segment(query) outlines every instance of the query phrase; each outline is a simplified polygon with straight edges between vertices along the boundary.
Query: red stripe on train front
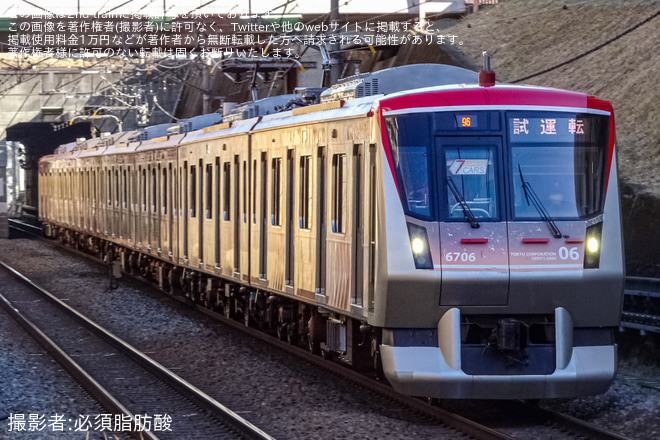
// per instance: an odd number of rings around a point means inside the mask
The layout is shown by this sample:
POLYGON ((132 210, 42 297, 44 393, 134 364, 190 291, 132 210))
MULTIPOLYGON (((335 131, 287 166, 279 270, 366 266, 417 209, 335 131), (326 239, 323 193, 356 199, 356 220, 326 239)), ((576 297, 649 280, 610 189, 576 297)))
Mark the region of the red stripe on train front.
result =
POLYGON ((377 112, 377 122, 379 126, 384 150, 392 175, 397 192, 400 198, 400 193, 398 185, 398 180, 396 177, 394 165, 390 147, 389 142, 386 131, 382 112, 382 108, 383 107, 379 106, 377 112))
POLYGON ((614 153, 615 135, 615 126, 613 109, 610 102, 598 99, 590 95, 587 99, 587 108, 606 111, 610 113, 610 120, 608 146, 608 154, 606 175, 605 196, 606 194, 609 183, 610 173, 614 153))

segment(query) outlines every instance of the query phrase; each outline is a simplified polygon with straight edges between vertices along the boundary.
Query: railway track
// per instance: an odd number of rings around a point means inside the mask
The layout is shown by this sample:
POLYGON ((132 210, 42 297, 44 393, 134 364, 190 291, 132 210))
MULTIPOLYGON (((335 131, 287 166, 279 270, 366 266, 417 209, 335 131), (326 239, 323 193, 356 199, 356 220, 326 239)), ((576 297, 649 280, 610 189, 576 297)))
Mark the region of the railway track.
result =
POLYGON ((8 220, 9 228, 15 231, 32 236, 41 236, 41 228, 38 226, 20 221, 20 220, 9 218, 8 220))
POLYGON ((76 311, 5 263, 0 261, 7 288, 7 275, 13 275, 24 287, 19 289, 3 289, 6 293, 0 296, 0 304, 109 412, 106 426, 113 432, 119 426, 119 433, 152 440, 189 438, 204 439, 253 439, 272 440, 272 437, 151 359, 76 311))
MULTIPOLYGON (((489 402, 483 404, 490 408, 495 407, 498 414, 516 414, 514 418, 506 417, 505 427, 502 423, 501 416, 495 415, 496 422, 487 418, 474 417, 474 409, 463 412, 454 410, 452 401, 446 401, 440 406, 431 404, 424 400, 403 396, 395 392, 388 386, 375 380, 366 380, 365 376, 340 365, 328 362, 298 347, 292 346, 260 331, 246 326, 241 322, 228 319, 223 315, 209 310, 183 297, 175 296, 165 293, 171 297, 218 321, 277 347, 307 362, 314 364, 336 376, 349 381, 365 393, 378 394, 426 417, 470 437, 480 439, 508 439, 529 438, 529 422, 534 421, 534 437, 560 439, 564 438, 571 439, 578 438, 600 440, 625 440, 623 436, 603 430, 589 423, 535 406, 514 402, 498 402, 494 406, 489 402), (488 426, 497 426, 495 430, 488 426)), ((147 280, 140 278, 134 278, 149 288, 164 293, 147 280)), ((89 255, 62 246, 67 251, 90 259, 89 255)), ((93 262, 103 265, 98 259, 92 257, 93 262)))
POLYGON ((517 416, 509 420, 510 426, 494 428, 491 420, 482 420, 473 417, 470 410, 464 415, 452 409, 451 401, 445 406, 438 406, 437 400, 427 400, 404 396, 396 392, 388 385, 372 379, 365 379, 365 376, 341 365, 328 362, 298 347, 292 346, 242 324, 228 319, 199 305, 186 301, 192 307, 254 337, 275 345, 300 359, 318 366, 345 380, 349 380, 356 386, 369 393, 376 393, 399 403, 441 423, 445 424, 470 437, 478 439, 528 439, 525 426, 531 421, 535 423, 536 438, 599 440, 628 440, 627 437, 608 431, 588 422, 527 403, 515 401, 507 402, 497 402, 497 413, 516 414, 517 416))
POLYGON ((622 314, 621 326, 650 332, 660 333, 660 280, 652 278, 632 277, 626 277, 626 292, 622 314))

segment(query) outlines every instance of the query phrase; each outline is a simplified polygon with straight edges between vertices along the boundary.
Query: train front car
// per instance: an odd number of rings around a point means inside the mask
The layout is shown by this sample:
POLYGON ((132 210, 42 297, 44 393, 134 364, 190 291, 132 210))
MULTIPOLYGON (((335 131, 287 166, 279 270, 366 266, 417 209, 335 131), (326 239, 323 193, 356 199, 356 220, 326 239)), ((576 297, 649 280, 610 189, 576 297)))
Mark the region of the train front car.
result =
POLYGON ((612 105, 584 94, 541 88, 506 85, 461 85, 419 90, 381 98, 379 112, 384 149, 384 227, 378 238, 386 246, 378 282, 385 301, 376 301, 373 324, 383 328, 381 350, 384 373, 395 389, 404 394, 444 398, 550 398, 605 393, 615 375, 617 359, 614 335, 619 323, 623 289, 623 252, 612 105))

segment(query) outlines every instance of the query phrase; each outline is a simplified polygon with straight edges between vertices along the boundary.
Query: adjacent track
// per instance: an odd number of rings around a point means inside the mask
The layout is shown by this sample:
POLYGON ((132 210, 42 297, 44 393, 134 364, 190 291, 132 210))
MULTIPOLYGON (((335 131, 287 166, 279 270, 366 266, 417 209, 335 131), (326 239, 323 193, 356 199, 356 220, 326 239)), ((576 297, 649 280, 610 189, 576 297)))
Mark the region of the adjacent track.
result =
POLYGON ((626 287, 621 322, 621 326, 640 330, 660 333, 660 279, 636 277, 626 277, 626 287))
POLYGON ((30 288, 17 295, 0 296, 0 303, 75 379, 115 417, 123 417, 125 429, 121 431, 152 440, 189 438, 202 439, 233 439, 242 438, 272 440, 271 436, 239 416, 204 393, 73 309, 51 294, 6 264, 0 261, 1 266, 30 288), (136 422, 136 415, 151 426, 153 430, 146 430, 136 422), (39 327, 33 323, 37 320, 41 323, 39 327), (155 426, 158 416, 158 430, 155 426))

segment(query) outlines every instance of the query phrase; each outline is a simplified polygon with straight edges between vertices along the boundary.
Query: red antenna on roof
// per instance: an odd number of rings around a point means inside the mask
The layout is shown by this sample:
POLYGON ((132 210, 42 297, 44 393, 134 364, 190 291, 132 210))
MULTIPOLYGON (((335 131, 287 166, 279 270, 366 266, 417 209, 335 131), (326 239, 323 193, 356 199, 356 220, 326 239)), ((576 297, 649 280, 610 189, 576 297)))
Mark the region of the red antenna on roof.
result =
POLYGON ((491 87, 495 85, 495 72, 490 69, 490 57, 487 51, 482 52, 483 58, 483 69, 479 73, 478 77, 479 85, 483 87, 491 87))

